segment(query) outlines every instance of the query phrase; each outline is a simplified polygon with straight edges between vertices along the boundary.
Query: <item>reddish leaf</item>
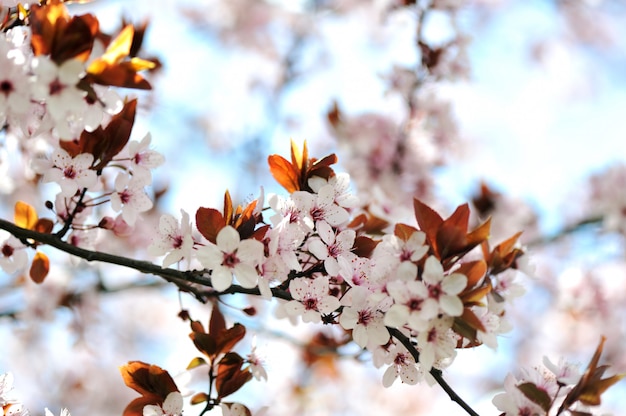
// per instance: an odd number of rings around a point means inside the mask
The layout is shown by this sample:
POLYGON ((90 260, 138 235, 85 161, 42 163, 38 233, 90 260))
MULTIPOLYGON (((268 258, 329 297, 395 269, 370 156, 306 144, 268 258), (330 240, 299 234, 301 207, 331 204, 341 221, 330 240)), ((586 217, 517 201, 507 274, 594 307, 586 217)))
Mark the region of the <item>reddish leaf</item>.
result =
POLYGON ((14 208, 14 223, 19 227, 29 229, 33 229, 36 224, 38 220, 37 212, 32 206, 25 202, 21 201, 17 201, 14 208))
POLYGON ((43 282, 48 274, 50 265, 48 257, 44 253, 40 252, 36 252, 31 265, 30 269, 29 274, 31 278, 35 283, 39 284, 43 282))
POLYGON ((189 335, 198 350, 206 355, 209 359, 213 360, 218 353, 217 347, 216 336, 211 334, 207 334, 202 332, 193 332, 189 335))
POLYGON ((290 193, 300 190, 299 185, 299 175, 292 164, 280 155, 272 155, 268 157, 268 161, 271 173, 275 180, 290 193))
POLYGON ((468 280, 467 288, 472 288, 480 282, 483 278, 487 270, 487 263, 483 260, 477 260, 464 263, 455 271, 462 274, 466 276, 468 280))
POLYGON ((420 228, 427 236, 427 238, 434 250, 436 251, 437 247, 436 248, 437 231, 444 220, 432 209, 417 199, 414 199, 414 210, 417 222, 420 228))
POLYGON ((130 402, 124 410, 122 416, 143 416, 143 408, 148 405, 158 405, 163 403, 164 399, 155 394, 149 394, 144 396, 137 398, 130 402))
POLYGON ((352 251, 356 255, 360 257, 370 257, 376 247, 380 241, 376 241, 366 236, 361 235, 356 237, 352 251))
POLYGON ((395 225, 394 231, 394 235, 402 240, 406 242, 410 239, 414 232, 418 231, 416 228, 405 224, 399 223, 395 225))
POLYGON ((253 377, 249 369, 240 370, 244 361, 242 357, 233 352, 229 352, 221 359, 218 365, 218 370, 216 380, 216 389, 218 393, 218 399, 225 397, 237 391, 248 381, 253 377))
POLYGON ((213 302, 212 312, 211 314, 209 326, 209 333, 214 335, 218 335, 222 331, 226 330, 226 326, 225 319, 223 315, 220 310, 217 302, 213 302))
POLYGON ((233 213, 234 213, 232 200, 229 192, 227 190, 224 195, 224 205, 223 216, 226 222, 230 223, 233 217, 233 213))
POLYGON ((206 208, 200 207, 196 213, 196 226, 199 232, 208 240, 215 244, 217 236, 220 230, 226 226, 226 222, 223 216, 218 210, 211 208, 206 208))
POLYGON ((236 322, 233 327, 223 330, 216 334, 217 353, 224 353, 229 351, 245 336, 246 330, 244 326, 236 322))
POLYGON ((155 395, 163 401, 170 392, 179 391, 172 378, 167 371, 157 366, 138 361, 132 361, 127 364, 120 367, 121 374, 126 385, 145 396, 155 395))
POLYGON ((527 398, 532 402, 540 406, 547 414, 551 407, 552 401, 550 397, 546 391, 537 387, 537 385, 531 382, 526 382, 516 386, 524 395, 527 398))
POLYGON ((491 217, 467 235, 467 244, 472 248, 480 244, 488 239, 490 235, 491 217))
POLYGON ((37 222, 33 228, 33 230, 37 231, 37 232, 45 234, 49 234, 51 233, 54 226, 54 224, 52 220, 46 218, 42 218, 37 221, 37 222))

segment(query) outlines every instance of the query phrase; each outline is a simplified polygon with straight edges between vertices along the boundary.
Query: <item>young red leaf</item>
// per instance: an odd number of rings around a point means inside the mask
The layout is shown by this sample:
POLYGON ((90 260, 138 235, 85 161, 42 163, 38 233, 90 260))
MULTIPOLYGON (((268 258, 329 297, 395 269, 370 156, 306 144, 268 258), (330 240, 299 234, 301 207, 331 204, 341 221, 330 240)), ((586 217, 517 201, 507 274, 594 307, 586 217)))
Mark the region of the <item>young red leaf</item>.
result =
POLYGON ((230 194, 227 189, 224 195, 224 205, 223 214, 225 221, 229 224, 233 218, 233 213, 234 213, 232 200, 230 194))
POLYGON ((209 359, 213 360, 219 352, 217 348, 216 336, 211 334, 207 334, 202 332, 193 332, 189 335, 198 350, 206 355, 209 359))
POLYGON ((487 270, 487 263, 483 260, 475 260, 477 261, 472 261, 461 264, 459 268, 454 272, 460 273, 466 276, 468 281, 466 288, 472 288, 480 282, 483 278, 487 270))
POLYGON ((54 224, 51 219, 43 218, 39 218, 33 228, 34 231, 45 234, 49 234, 51 233, 54 226, 54 224))
POLYGON ((31 278, 35 283, 39 284, 43 282, 48 274, 50 265, 48 257, 44 253, 40 252, 36 252, 31 265, 30 269, 29 274, 31 278))
POLYGON ((157 395, 152 394, 148 394, 141 397, 137 398, 130 402, 124 410, 122 416, 143 416, 143 410, 145 406, 150 405, 157 405, 162 403, 163 399, 157 395))
POLYGON ((225 319, 219 307, 217 302, 213 302, 211 315, 209 325, 209 333, 216 336, 226 329, 225 319))
POLYGON ((220 331, 216 336, 217 349, 217 353, 224 353, 228 352, 245 336, 246 330, 244 326, 238 323, 235 323, 234 326, 228 329, 220 331))
POLYGON ((196 226, 198 230, 206 239, 215 244, 217 236, 220 230, 226 226, 226 222, 223 216, 217 209, 200 207, 196 212, 196 226))
POLYGON ((399 223, 395 225, 394 231, 394 235, 399 238, 403 241, 407 241, 410 239, 414 232, 418 231, 416 228, 405 224, 399 223))
POLYGON ((380 241, 376 241, 366 236, 361 235, 356 237, 352 251, 356 255, 360 257, 370 257, 376 247, 380 241))
POLYGON ((218 365, 218 370, 216 380, 216 389, 218 393, 218 399, 225 397, 237 391, 248 381, 252 379, 252 375, 248 368, 241 370, 241 366, 243 365, 243 358, 236 353, 232 352, 229 352, 221 359, 218 365))
POLYGON ((550 397, 545 390, 538 388, 537 385, 531 382, 526 382, 516 386, 524 395, 527 398, 534 403, 540 406, 547 414, 550 410, 552 401, 550 397))
POLYGON ((300 190, 299 185, 299 174, 295 167, 288 161, 280 155, 270 155, 268 159, 271 174, 280 185, 282 186, 290 193, 300 190))
POLYGON ((443 222, 442 217, 428 206, 417 199, 414 199, 414 211, 417 222, 420 228, 427 236, 427 238, 434 250, 436 250, 436 243, 437 231, 443 222))
POLYGON ((167 371, 157 366, 138 361, 132 361, 127 364, 120 367, 121 374, 126 385, 144 396, 155 395, 164 400, 170 392, 178 391, 177 386, 167 371))

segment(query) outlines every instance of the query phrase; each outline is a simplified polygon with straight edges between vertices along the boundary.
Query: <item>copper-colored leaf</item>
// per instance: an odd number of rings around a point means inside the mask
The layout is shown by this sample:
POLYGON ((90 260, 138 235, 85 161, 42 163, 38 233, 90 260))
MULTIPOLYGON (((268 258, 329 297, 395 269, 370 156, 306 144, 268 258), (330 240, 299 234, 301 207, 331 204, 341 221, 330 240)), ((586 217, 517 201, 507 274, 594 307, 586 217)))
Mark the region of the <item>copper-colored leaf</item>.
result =
POLYGON ((538 388, 537 385, 531 382, 526 382, 516 386, 524 395, 527 398, 532 402, 540 406, 546 413, 550 410, 552 402, 550 397, 547 392, 543 389, 538 388))
POLYGON ((17 201, 15 205, 14 212, 14 223, 19 227, 29 229, 33 229, 37 222, 38 218, 37 213, 34 207, 25 202, 21 201, 17 201))
POLYGON ((229 351, 245 336, 246 330, 244 326, 236 322, 233 327, 223 330, 216 334, 217 352, 220 353, 224 353, 229 351))
POLYGON ((226 330, 226 326, 225 319, 219 307, 217 302, 213 302, 212 307, 211 315, 209 325, 209 333, 214 335, 218 335, 222 331, 226 330))
POLYGON ((490 232, 491 218, 488 218, 487 220, 475 229, 468 234, 467 235, 467 243, 472 246, 472 248, 476 246, 489 238, 490 232))
POLYGON ((613 376, 595 381, 595 382, 587 384, 582 390, 579 398, 580 402, 586 405, 591 406, 596 406, 601 404, 601 396, 607 389, 621 380, 626 376, 626 374, 618 374, 613 376))
POLYGON ((300 190, 299 185, 299 175, 294 166, 288 161, 280 155, 269 155, 268 160, 271 174, 279 184, 285 188, 290 193, 300 190))
POLYGON ((394 229, 394 235, 399 238, 403 241, 408 241, 411 237, 417 230, 415 227, 408 225, 400 223, 397 223, 394 229))
POLYGON ((35 283, 39 284, 43 282, 48 274, 50 265, 48 257, 42 252, 37 252, 34 257, 30 269, 29 274, 31 278, 35 283))
POLYGON ((206 402, 211 398, 205 393, 201 392, 192 396, 190 400, 190 404, 194 405, 206 402))
POLYGON ((217 209, 200 207, 196 213, 196 226, 199 232, 208 240, 215 244, 217 236, 220 230, 226 226, 226 222, 222 214, 217 209))
POLYGON ((167 371, 157 366, 138 361, 132 361, 127 364, 120 367, 121 374, 126 385, 145 396, 150 395, 156 395, 164 400, 170 392, 179 391, 175 383, 167 371))
POLYGON ((215 358, 218 353, 216 339, 215 335, 208 334, 201 332, 193 332, 189 335, 198 350, 203 353, 212 360, 215 358))
POLYGON ((421 230, 426 233, 428 239, 431 245, 436 251, 436 241, 437 231, 443 222, 441 216, 425 204, 417 199, 414 199, 414 210, 417 222, 421 230))
POLYGON ((242 357, 233 352, 229 352, 221 359, 218 365, 218 369, 215 384, 219 399, 227 396, 237 391, 248 381, 253 377, 249 369, 240 370, 244 361, 242 357))
POLYGON ((291 141, 291 153, 292 165, 299 170, 299 175, 301 178, 305 174, 307 167, 306 165, 308 161, 308 150, 306 140, 303 143, 303 149, 301 153, 299 149, 293 138, 291 141))
POLYGON ((466 276, 468 281, 467 288, 471 288, 478 284, 484 277, 487 270, 487 263, 483 260, 472 261, 461 264, 459 268, 454 271, 462 274, 466 276))
POLYGON ((223 216, 226 222, 227 223, 231 223, 230 222, 233 217, 234 211, 233 206, 232 199, 228 190, 227 189, 224 195, 224 201, 223 216))
POLYGON ((35 56, 51 54, 52 49, 52 44, 55 40, 56 26, 57 22, 66 21, 70 18, 66 8, 62 3, 54 2, 44 6, 36 5, 32 6, 29 14, 29 18, 31 31, 31 47, 35 56))
POLYGON ((135 399, 129 403, 123 412, 123 416, 143 416, 143 410, 145 406, 150 405, 157 405, 162 404, 164 399, 157 395, 152 394, 148 394, 141 397, 135 399))
POLYGON ((36 223, 33 228, 33 230, 37 231, 37 232, 45 234, 49 234, 51 233, 54 226, 54 224, 52 220, 45 218, 40 218, 36 223))
POLYGON ((376 241, 366 236, 361 235, 356 237, 352 251, 354 254, 360 257, 370 257, 376 247, 380 241, 376 241))
POLYGON ((132 42, 134 35, 134 26, 129 24, 125 26, 115 39, 109 44, 105 52, 100 59, 105 62, 111 64, 116 64, 129 55, 132 42))

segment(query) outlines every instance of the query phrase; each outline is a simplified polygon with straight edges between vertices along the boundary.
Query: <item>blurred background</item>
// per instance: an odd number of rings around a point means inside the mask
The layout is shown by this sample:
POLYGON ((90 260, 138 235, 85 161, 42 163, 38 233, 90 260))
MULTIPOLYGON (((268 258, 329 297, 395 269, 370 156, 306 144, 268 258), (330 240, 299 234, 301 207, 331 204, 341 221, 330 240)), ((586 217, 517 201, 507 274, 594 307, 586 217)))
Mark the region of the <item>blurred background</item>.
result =
MULTIPOLYGON (((194 212, 199 206, 220 208, 227 188, 237 204, 256 198, 262 185, 266 194, 281 191, 269 174, 266 156, 276 153, 288 156, 290 139, 309 144, 310 154, 320 158, 332 152, 339 156, 339 170, 350 172, 355 193, 375 211, 396 221, 412 222, 412 197, 420 197, 447 217, 458 204, 471 201, 476 221, 492 215, 494 244, 521 230, 533 269, 531 276, 518 277, 528 292, 508 314, 514 329, 500 338, 497 352, 484 347, 462 352, 445 374, 453 388, 482 415, 498 414, 491 401, 507 373, 541 363, 544 354, 555 361, 561 356, 586 366, 602 334, 608 337, 604 356, 614 372, 626 372, 623 346, 626 339, 626 146, 622 126, 626 104, 626 4, 617 0, 441 0, 430 1, 282 0, 115 1, 101 0, 69 6, 72 14, 95 13, 105 31, 119 31, 122 22, 148 23, 143 54, 158 58, 163 66, 150 77, 154 90, 139 94, 140 114, 132 135, 136 140, 151 132, 153 148, 166 155, 166 164, 154 172, 154 193, 161 195, 156 210, 137 231, 136 240, 145 242, 160 213, 194 212)), ((14 371, 16 389, 31 410, 67 406, 73 414, 117 415, 136 394, 123 385, 117 367, 132 359, 156 364, 175 374, 183 371, 195 354, 187 324, 176 317, 182 306, 197 320, 207 321, 210 310, 153 279, 114 267, 73 262, 53 270, 45 286, 26 285, 15 291, 8 276, 0 274, 0 337, 2 344, 0 371, 14 371), (95 289, 104 281, 108 290, 95 289)), ((269 415, 409 415, 464 414, 438 387, 395 385, 388 389, 381 387, 382 373, 351 349, 342 350, 339 358, 320 357, 313 347, 321 342, 319 332, 330 338, 338 334, 316 325, 293 325, 272 318, 273 304, 256 299, 232 298, 228 318, 245 324, 267 364, 268 382, 252 382, 232 397, 255 410, 269 405, 269 415), (253 305, 259 314, 249 318, 237 308, 253 305)), ((617 413, 626 406, 623 382, 607 394, 604 407, 617 413)), ((3 212, 12 210, 12 190, 3 193, 3 212)), ((191 391, 203 376, 186 372, 191 391)))

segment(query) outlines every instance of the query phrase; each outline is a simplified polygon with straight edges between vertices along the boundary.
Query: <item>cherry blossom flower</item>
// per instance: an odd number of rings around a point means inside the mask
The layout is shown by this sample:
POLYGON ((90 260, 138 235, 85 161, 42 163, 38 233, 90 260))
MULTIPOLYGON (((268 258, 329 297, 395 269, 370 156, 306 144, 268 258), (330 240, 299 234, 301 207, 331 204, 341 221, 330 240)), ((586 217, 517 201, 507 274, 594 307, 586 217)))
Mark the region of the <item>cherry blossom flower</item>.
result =
POLYGON ((383 294, 373 294, 363 286, 356 286, 348 291, 342 302, 350 306, 345 306, 341 313, 339 321, 342 327, 346 329, 352 329, 352 336, 354 340, 360 347, 364 348, 370 343, 380 345, 386 344, 389 340, 390 335, 384 324, 384 316, 382 311, 377 308, 383 297, 383 294))
POLYGON ((406 281, 396 280, 388 283, 387 288, 388 292, 395 302, 385 314, 385 325, 399 328, 406 324, 412 329, 418 331, 422 331, 428 329, 428 321, 437 316, 439 308, 437 302, 429 296, 429 291, 425 284, 421 281, 406 281))
POLYGON ((383 374, 383 387, 390 387, 399 376, 402 382, 411 385, 417 384, 423 377, 418 370, 415 360, 411 354, 402 346, 394 345, 394 349, 391 354, 392 359, 391 364, 383 374))
POLYGON ((428 372, 438 360, 451 359, 455 357, 458 337, 451 329, 453 322, 453 318, 449 317, 445 317, 430 321, 429 328, 419 333, 417 339, 420 354, 419 359, 420 364, 423 371, 428 372))
POLYGON ((231 226, 226 226, 219 231, 216 240, 217 245, 211 243, 197 250, 197 258, 206 269, 211 270, 211 280, 214 288, 219 291, 225 291, 232 283, 234 274, 239 282, 244 288, 252 288, 257 285, 258 275, 256 268, 262 261, 264 248, 262 243, 253 239, 240 240, 240 236, 236 229, 231 226))
POLYGON ((298 278, 291 281, 289 287, 290 292, 294 300, 281 305, 281 309, 277 311, 279 317, 284 313, 290 317, 302 316, 303 322, 308 322, 317 323, 321 321, 321 314, 329 314, 340 307, 340 303, 337 298, 329 294, 329 280, 328 276, 319 276, 313 279, 298 278))
POLYGON ((0 74, 0 125, 4 124, 3 119, 10 114, 25 114, 29 107, 30 85, 23 65, 18 64, 15 59, 11 59, 9 56, 12 46, 4 37, 0 37, 0 67, 2 71, 0 74))
POLYGON ((356 234, 354 230, 343 230, 337 236, 329 224, 325 222, 319 222, 317 231, 319 236, 310 238, 307 246, 308 250, 320 260, 324 260, 324 266, 327 273, 332 276, 337 276, 340 272, 340 268, 338 262, 339 257, 350 261, 357 257, 350 251, 354 244, 356 234))
POLYGON ((319 193, 319 192, 323 186, 328 185, 332 186, 334 195, 334 202, 341 207, 346 208, 353 208, 358 205, 359 201, 357 196, 349 192, 350 184, 350 177, 348 173, 342 173, 338 173, 327 180, 320 177, 315 176, 309 179, 308 184, 314 192, 319 193))
POLYGON ((12 373, 5 373, 0 375, 0 408, 3 412, 3 415, 12 416, 29 416, 28 410, 20 403, 12 398, 11 396, 13 388, 13 377, 12 373))
POLYGON ((169 393, 165 399, 162 405, 146 405, 143 409, 143 416, 181 416, 183 411, 183 398, 180 392, 175 391, 169 393))
POLYGON ((444 275, 443 267, 436 257, 431 256, 426 260, 422 277, 428 288, 430 298, 438 302, 440 310, 450 316, 460 316, 463 311, 463 304, 461 300, 457 295, 467 286, 467 277, 459 273, 452 273, 448 275, 444 275))
POLYGON ((151 200, 145 191, 143 179, 123 174, 119 174, 116 179, 115 184, 116 191, 111 196, 111 207, 116 211, 122 211, 122 216, 124 220, 128 225, 133 226, 139 213, 147 211, 152 208, 153 204, 151 200))
POLYGON ((72 118, 74 114, 82 112, 85 104, 84 100, 85 92, 80 90, 76 86, 84 73, 84 64, 78 60, 72 59, 65 61, 59 66, 46 56, 38 56, 32 60, 32 70, 34 74, 32 89, 32 95, 34 99, 46 102, 46 110, 53 120, 59 125, 65 123, 68 116, 72 118))
POLYGON ((381 242, 377 246, 373 255, 375 266, 372 273, 379 279, 392 274, 399 280, 416 280, 418 270, 416 262, 420 260, 428 251, 428 246, 424 245, 426 235, 420 231, 415 231, 406 242, 394 235, 384 235, 381 242))
POLYGON ((269 205, 276 214, 269 219, 275 228, 288 229, 289 233, 294 235, 295 239, 302 241, 308 233, 312 231, 314 224, 309 214, 310 208, 313 203, 313 197, 310 193, 298 191, 293 193, 290 198, 286 199, 274 194, 268 198, 269 205))
POLYGON ((191 233, 191 225, 188 213, 181 209, 182 216, 180 225, 172 215, 166 214, 160 217, 158 234, 151 244, 148 248, 148 253, 153 256, 159 256, 167 254, 163 261, 163 267, 167 267, 185 258, 189 260, 193 246, 193 239, 191 233))
POLYGON ((93 187, 97 182, 97 175, 95 171, 90 169, 93 162, 93 155, 86 153, 79 154, 73 158, 63 149, 57 148, 53 154, 50 161, 40 161, 34 165, 35 170, 39 170, 43 175, 43 182, 57 182, 61 187, 61 196, 66 197, 73 197, 79 189, 93 187))
POLYGON ((250 370, 255 379, 260 380, 268 380, 267 372, 263 366, 263 361, 257 353, 256 338, 253 338, 251 352, 247 355, 246 360, 250 365, 250 370))
POLYGON ((152 182, 151 175, 151 170, 161 165, 165 162, 164 156, 158 152, 150 149, 149 148, 151 141, 151 136, 149 132, 140 142, 136 141, 129 141, 127 149, 131 162, 131 167, 134 176, 143 180, 146 185, 152 182))
POLYGON ((542 416, 547 413, 537 404, 528 399, 521 390, 517 388, 518 382, 512 374, 508 374, 504 382, 505 392, 497 394, 492 400, 492 402, 500 411, 504 412, 504 416, 534 415, 542 416))
POLYGON ((11 274, 19 270, 25 269, 28 263, 28 256, 25 250, 25 246, 20 240, 13 236, 9 236, 4 242, 0 243, 0 266, 6 273, 11 274))
POLYGON ((557 382, 561 385, 573 385, 577 383, 581 376, 578 366, 572 363, 566 361, 562 358, 560 358, 557 364, 552 363, 549 358, 544 356, 543 359, 543 363, 546 368, 553 373, 556 378, 557 382))
MULTIPOLYGON (((335 203, 335 191, 333 185, 328 184, 321 187, 313 198, 313 202, 308 213, 318 228, 320 222, 325 222, 336 227, 347 222, 350 218, 348 211, 335 203)), ((302 193, 309 194, 304 192, 294 192, 291 198, 295 198, 298 196, 302 196, 302 193)))

